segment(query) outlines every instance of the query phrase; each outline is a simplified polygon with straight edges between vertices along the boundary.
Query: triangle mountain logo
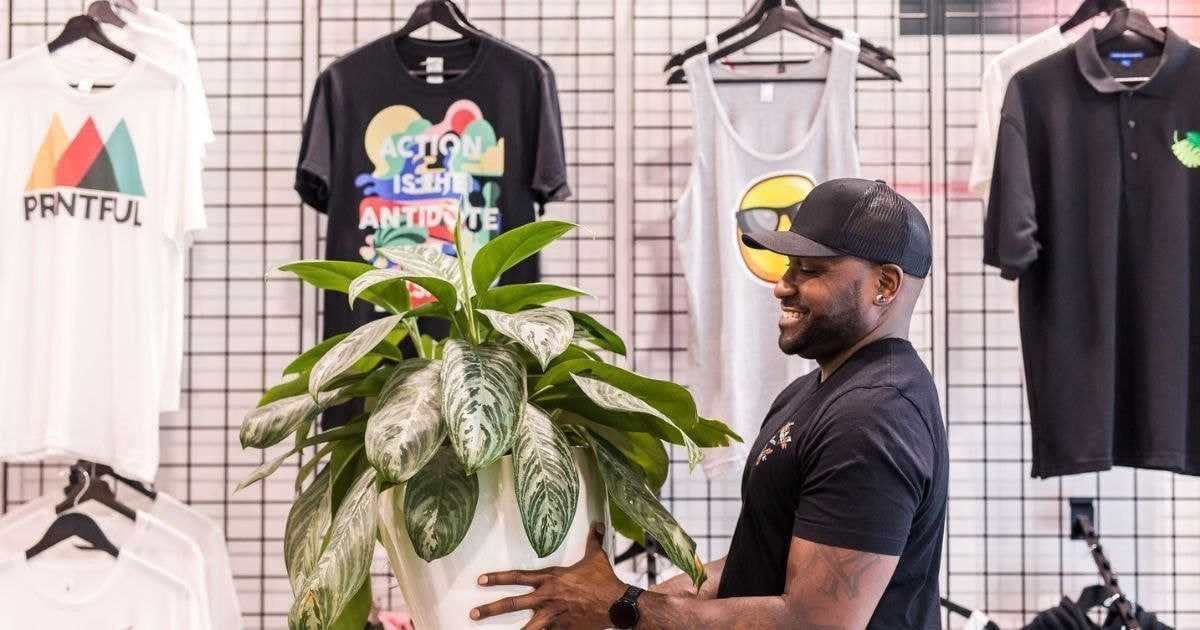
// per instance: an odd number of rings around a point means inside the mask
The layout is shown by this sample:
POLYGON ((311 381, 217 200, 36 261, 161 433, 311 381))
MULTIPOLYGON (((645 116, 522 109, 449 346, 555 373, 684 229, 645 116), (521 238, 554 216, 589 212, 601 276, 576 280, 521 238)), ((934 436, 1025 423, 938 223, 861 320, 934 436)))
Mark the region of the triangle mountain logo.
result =
POLYGON ((135 148, 124 119, 118 123, 106 141, 102 140, 93 119, 89 116, 73 138, 69 139, 57 114, 55 113, 35 158, 25 190, 27 192, 58 187, 69 187, 139 196, 145 195, 135 148))

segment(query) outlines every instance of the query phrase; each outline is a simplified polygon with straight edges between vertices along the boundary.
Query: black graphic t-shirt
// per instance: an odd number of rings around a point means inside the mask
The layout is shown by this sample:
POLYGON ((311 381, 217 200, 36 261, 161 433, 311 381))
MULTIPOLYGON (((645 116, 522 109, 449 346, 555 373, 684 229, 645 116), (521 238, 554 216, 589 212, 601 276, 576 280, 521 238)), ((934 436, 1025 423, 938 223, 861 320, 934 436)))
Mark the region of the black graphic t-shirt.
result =
MULTIPOLYGON (((775 400, 747 461, 742 484, 743 504, 718 588, 718 597, 774 596, 784 592, 789 551, 793 537, 836 547, 899 557, 899 562, 867 627, 874 629, 939 629, 938 579, 947 496, 948 452, 936 389, 930 372, 907 340, 886 338, 861 348, 822 384, 817 370, 795 381, 775 400)), ((831 584, 826 587, 845 597, 848 584, 831 584)))
MULTIPOLYGON (((534 56, 490 39, 433 41, 387 36, 359 48, 331 64, 317 79, 305 126, 295 186, 304 201, 329 216, 326 250, 327 259, 358 261, 385 268, 392 264, 377 251, 384 246, 423 245, 452 254, 455 220, 461 221, 464 246, 471 254, 502 231, 534 221, 535 206, 569 196, 557 96, 549 69, 534 56), (438 84, 409 73, 431 67, 430 59, 462 74, 437 77, 438 84)), ((326 337, 351 330, 383 314, 362 301, 351 312, 343 294, 326 293, 323 330, 326 337)), ((501 283, 533 282, 540 276, 535 257, 505 273, 501 283)), ((432 299, 424 290, 412 286, 414 307, 432 299)))

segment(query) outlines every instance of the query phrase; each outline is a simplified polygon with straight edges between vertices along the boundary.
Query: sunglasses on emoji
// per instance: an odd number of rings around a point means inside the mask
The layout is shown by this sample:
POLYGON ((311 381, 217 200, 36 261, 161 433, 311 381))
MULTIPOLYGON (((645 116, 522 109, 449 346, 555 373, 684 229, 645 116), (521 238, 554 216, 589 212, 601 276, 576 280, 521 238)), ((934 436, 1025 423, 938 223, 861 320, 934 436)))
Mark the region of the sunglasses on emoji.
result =
POLYGON ((757 207, 740 210, 735 213, 737 224, 743 235, 756 232, 777 231, 781 224, 782 218, 788 216, 790 207, 778 208, 757 207))

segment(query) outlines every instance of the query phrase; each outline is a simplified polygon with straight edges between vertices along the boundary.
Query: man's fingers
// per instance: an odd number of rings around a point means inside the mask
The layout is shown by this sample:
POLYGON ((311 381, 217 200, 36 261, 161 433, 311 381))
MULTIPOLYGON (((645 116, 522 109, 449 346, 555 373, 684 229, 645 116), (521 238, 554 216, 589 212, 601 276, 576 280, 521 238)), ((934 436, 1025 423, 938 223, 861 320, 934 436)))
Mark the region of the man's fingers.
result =
POLYGON ((518 585, 536 587, 541 585, 545 580, 550 570, 545 569, 536 571, 516 570, 505 571, 485 574, 478 579, 478 583, 483 586, 518 585))
POLYGON ((605 525, 601 522, 594 522, 590 529, 587 544, 587 553, 591 553, 601 551, 604 539, 605 525))
POLYGON ((541 600, 540 596, 532 593, 503 599, 473 609, 470 613, 471 620, 479 620, 498 615, 526 609, 533 609, 541 600))

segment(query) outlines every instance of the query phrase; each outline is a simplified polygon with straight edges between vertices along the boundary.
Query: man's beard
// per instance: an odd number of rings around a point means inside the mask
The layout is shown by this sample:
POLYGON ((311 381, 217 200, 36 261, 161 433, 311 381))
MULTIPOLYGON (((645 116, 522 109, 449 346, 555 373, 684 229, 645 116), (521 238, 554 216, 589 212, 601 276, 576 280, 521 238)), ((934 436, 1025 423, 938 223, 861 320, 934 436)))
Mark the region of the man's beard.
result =
POLYGON ((833 298, 824 312, 805 311, 798 326, 780 332, 779 347, 785 354, 796 355, 809 359, 817 359, 833 356, 857 342, 861 337, 865 326, 858 302, 862 282, 857 282, 833 298))

